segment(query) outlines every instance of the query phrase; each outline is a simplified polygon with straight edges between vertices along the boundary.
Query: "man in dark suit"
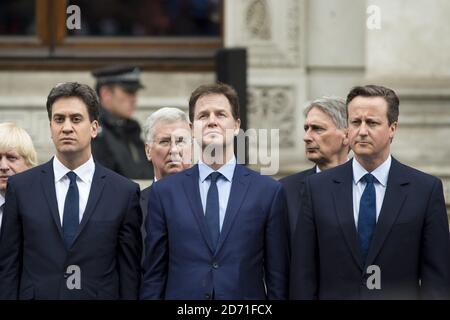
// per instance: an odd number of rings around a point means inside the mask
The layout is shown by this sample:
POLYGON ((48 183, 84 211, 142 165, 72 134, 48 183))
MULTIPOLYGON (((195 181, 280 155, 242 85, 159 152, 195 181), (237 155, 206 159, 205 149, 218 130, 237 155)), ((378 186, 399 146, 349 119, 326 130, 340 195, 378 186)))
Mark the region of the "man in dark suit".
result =
MULTIPOLYGON (((144 126, 145 148, 148 161, 152 163, 154 175, 154 182, 158 181, 166 176, 180 172, 190 167, 192 162, 191 159, 191 132, 190 123, 186 113, 177 108, 164 107, 158 110, 148 117, 144 126)), ((141 191, 141 208, 143 213, 144 221, 147 213, 148 203, 148 199, 151 188, 150 186, 141 191)))
POLYGON ((56 155, 51 161, 10 178, 8 182, 2 231, 0 239, 0 299, 137 299, 139 290, 141 274, 140 263, 142 246, 140 227, 142 218, 139 203, 139 189, 138 185, 94 162, 91 153, 91 140, 96 136, 98 127, 98 98, 94 91, 86 85, 71 82, 58 85, 52 89, 47 99, 47 109, 50 122, 51 136, 56 149, 56 155))
POLYGON ((304 125, 304 130, 305 154, 308 160, 316 164, 314 167, 284 178, 280 180, 286 193, 288 208, 291 239, 294 235, 298 216, 301 204, 301 198, 303 193, 305 180, 308 176, 336 166, 348 161, 349 143, 346 130, 347 126, 347 117, 345 101, 343 99, 330 97, 324 97, 315 100, 310 103, 304 111, 305 120, 304 125))
POLYGON ((282 187, 278 182, 236 163, 234 152, 234 137, 239 131, 240 124, 238 98, 236 92, 230 86, 219 83, 199 87, 192 93, 189 104, 189 114, 193 127, 193 135, 201 149, 200 162, 191 168, 156 182, 150 191, 148 215, 146 222, 147 237, 145 243, 148 250, 145 259, 141 299, 286 299, 288 292, 289 243, 285 199, 282 187))
POLYGON ((355 157, 345 164, 306 179, 306 188, 295 236, 291 273, 291 299, 446 299, 450 298, 450 244, 448 224, 442 185, 439 179, 402 164, 390 156, 390 145, 396 131, 399 111, 399 101, 394 91, 385 87, 370 85, 352 88, 347 98, 348 124, 348 134, 355 157))

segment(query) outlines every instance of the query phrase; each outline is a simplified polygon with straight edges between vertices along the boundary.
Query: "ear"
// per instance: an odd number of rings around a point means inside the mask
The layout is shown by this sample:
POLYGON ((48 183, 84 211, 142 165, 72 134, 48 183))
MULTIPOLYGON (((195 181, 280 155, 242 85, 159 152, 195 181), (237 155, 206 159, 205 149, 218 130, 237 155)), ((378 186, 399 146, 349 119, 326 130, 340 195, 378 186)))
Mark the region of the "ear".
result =
POLYGON ((53 141, 53 133, 52 129, 51 120, 49 121, 49 125, 51 136, 50 136, 53 141))
POLYGON ((389 136, 391 140, 392 141, 395 135, 395 133, 397 129, 398 125, 398 122, 396 121, 392 123, 389 128, 390 131, 389 136))
POLYGON ((343 140, 342 144, 345 146, 348 146, 350 142, 349 140, 348 133, 348 129, 346 128, 340 130, 344 131, 343 132, 343 140))
POLYGON ((145 150, 146 156, 149 162, 150 160, 151 162, 151 145, 150 145, 147 143, 145 143, 145 150))
POLYGON ((99 122, 96 120, 95 120, 91 122, 91 137, 92 139, 96 138, 97 134, 98 134, 99 122))
POLYGON ((111 95, 111 90, 108 86, 104 85, 100 88, 99 92, 99 96, 101 99, 105 99, 107 97, 111 95))
POLYGON ((235 120, 235 127, 234 134, 236 137, 239 133, 240 126, 241 122, 240 118, 239 118, 235 120))

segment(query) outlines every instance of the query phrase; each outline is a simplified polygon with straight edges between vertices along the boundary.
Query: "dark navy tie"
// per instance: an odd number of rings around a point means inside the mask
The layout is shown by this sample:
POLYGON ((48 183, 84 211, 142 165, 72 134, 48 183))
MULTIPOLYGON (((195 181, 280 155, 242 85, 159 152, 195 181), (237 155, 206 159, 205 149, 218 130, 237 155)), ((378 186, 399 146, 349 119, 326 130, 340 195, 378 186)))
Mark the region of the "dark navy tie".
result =
POLYGON ((210 232, 214 248, 216 248, 220 233, 220 228, 219 205, 219 198, 217 184, 216 185, 217 180, 222 174, 218 172, 212 172, 209 176, 210 182, 210 186, 207 195, 206 205, 205 216, 210 232))
POLYGON ((72 171, 67 173, 68 178, 70 179, 70 183, 68 191, 66 196, 64 205, 63 222, 63 232, 64 240, 67 250, 71 247, 74 238, 78 229, 79 223, 79 193, 78 188, 76 183, 76 179, 77 175, 72 171))
POLYGON ((362 255, 365 263, 368 254, 370 243, 372 238, 376 223, 376 195, 375 190, 374 183, 376 179, 372 174, 368 173, 361 178, 366 182, 366 186, 360 200, 360 204, 358 222, 358 231, 362 255))

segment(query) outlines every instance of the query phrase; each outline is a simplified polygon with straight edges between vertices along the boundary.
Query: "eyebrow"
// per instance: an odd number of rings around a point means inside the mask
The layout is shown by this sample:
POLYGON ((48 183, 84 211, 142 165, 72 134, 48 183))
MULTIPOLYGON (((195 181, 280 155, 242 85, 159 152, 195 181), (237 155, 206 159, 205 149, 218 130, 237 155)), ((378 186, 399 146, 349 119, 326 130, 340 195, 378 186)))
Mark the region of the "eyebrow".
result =
MULTIPOLYGON (((75 114, 70 114, 67 116, 72 117, 78 116, 82 117, 84 116, 80 113, 73 113, 75 114)), ((64 114, 56 113, 52 116, 55 117, 57 116, 62 117, 66 117, 66 115, 64 114)))

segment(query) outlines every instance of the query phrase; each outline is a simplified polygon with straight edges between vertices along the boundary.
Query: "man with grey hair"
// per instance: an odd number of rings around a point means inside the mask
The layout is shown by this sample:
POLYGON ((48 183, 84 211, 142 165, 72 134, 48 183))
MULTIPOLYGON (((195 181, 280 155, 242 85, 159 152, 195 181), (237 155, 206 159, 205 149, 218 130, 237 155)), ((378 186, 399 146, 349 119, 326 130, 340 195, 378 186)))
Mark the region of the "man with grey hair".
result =
POLYGON ((312 174, 331 168, 335 167, 346 162, 348 158, 349 147, 349 143, 346 132, 347 124, 347 117, 345 101, 343 99, 335 97, 323 97, 309 103, 304 111, 305 120, 304 125, 305 132, 303 139, 305 143, 305 152, 307 159, 316 164, 313 168, 306 170, 284 178, 279 181, 283 184, 287 197, 291 240, 295 232, 300 206, 301 196, 303 192, 305 179, 312 174))
MULTIPOLYGON (((145 151, 147 158, 153 165, 154 177, 154 181, 160 180, 166 176, 180 172, 191 166, 191 134, 190 123, 186 113, 177 108, 164 107, 158 110, 148 117, 144 126, 145 147, 145 151)), ((147 212, 148 198, 151 187, 148 187, 141 192, 141 207, 145 218, 147 212)))

